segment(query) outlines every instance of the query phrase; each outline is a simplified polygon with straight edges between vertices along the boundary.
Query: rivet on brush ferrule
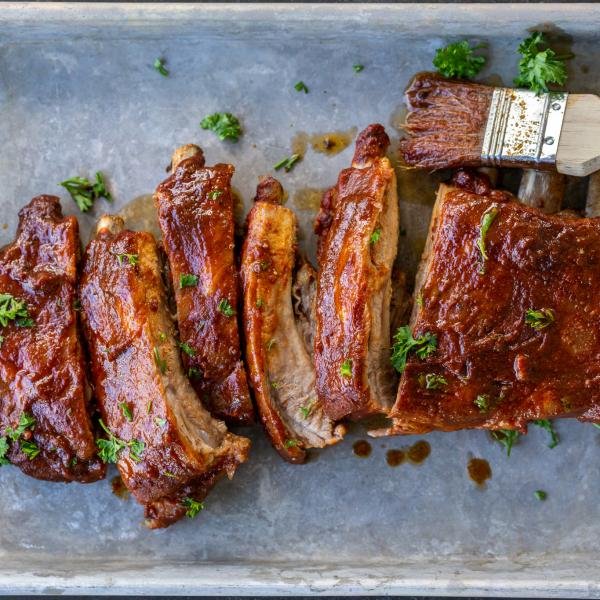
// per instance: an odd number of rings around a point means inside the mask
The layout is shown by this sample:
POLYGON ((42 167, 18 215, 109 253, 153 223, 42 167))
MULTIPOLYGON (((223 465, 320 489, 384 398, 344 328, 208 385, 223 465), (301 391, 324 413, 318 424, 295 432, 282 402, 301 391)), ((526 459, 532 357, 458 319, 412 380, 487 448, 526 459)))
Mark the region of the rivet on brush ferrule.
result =
POLYGON ((531 91, 506 88, 494 88, 482 148, 481 157, 484 164, 503 166, 517 166, 521 163, 548 165, 555 165, 556 157, 568 94, 554 92, 538 95, 531 91))

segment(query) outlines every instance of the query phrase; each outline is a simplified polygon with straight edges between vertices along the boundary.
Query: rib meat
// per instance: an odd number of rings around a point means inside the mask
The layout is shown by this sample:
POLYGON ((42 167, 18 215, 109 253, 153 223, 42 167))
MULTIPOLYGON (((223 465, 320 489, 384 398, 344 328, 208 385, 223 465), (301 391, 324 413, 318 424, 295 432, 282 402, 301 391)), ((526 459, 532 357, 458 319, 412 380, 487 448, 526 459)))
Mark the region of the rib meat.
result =
POLYGON ((411 433, 469 428, 526 430, 528 421, 561 417, 580 417, 596 421, 600 416, 600 318, 596 298, 600 283, 600 221, 545 214, 540 210, 523 205, 508 193, 484 188, 467 190, 442 184, 438 193, 428 240, 416 284, 420 301, 414 308, 411 325, 414 338, 429 332, 437 336, 437 350, 424 359, 410 354, 401 379, 397 400, 390 414, 394 421, 391 430, 374 433, 411 433), (488 257, 482 270, 482 255, 477 243, 480 238, 483 215, 493 210, 498 212, 485 236, 484 247, 488 257), (534 327, 525 317, 529 310, 550 309, 552 318, 543 320, 534 327), (428 388, 426 376, 440 375, 446 382, 428 388))
POLYGON ((283 191, 278 181, 267 177, 259 184, 254 205, 248 216, 246 237, 243 250, 241 270, 244 294, 244 308, 243 315, 246 344, 246 354, 251 382, 262 423, 274 446, 284 459, 295 463, 305 461, 307 447, 322 447, 340 441, 344 432, 343 427, 335 425, 324 413, 315 391, 315 372, 312 360, 312 332, 315 276, 312 267, 307 263, 302 264, 295 275, 297 222, 294 213, 281 205, 283 191))
POLYGON ((97 457, 85 380, 83 357, 79 341, 76 307, 76 269, 80 248, 78 224, 74 217, 63 217, 58 197, 38 196, 19 212, 19 225, 15 241, 0 250, 0 293, 7 294, 24 303, 31 322, 13 320, 0 330, 2 341, 0 345, 0 421, 3 436, 16 431, 22 417, 35 419, 10 446, 7 457, 29 475, 43 480, 91 482, 105 477, 105 467, 97 457))
POLYGON ((205 168, 202 150, 196 146, 186 145, 175 151, 172 161, 173 174, 157 187, 155 198, 159 221, 173 281, 181 340, 187 345, 182 357, 194 388, 214 416, 236 423, 248 423, 253 421, 253 411, 244 366, 241 360, 238 321, 235 312, 238 306, 238 285, 234 254, 234 225, 231 180, 234 170, 233 166, 224 163, 205 168), (184 284, 186 275, 197 279, 184 284))
POLYGON ((125 484, 139 502, 145 505, 149 527, 165 527, 185 514, 184 498, 202 499, 222 474, 232 476, 238 465, 246 460, 250 441, 227 432, 223 422, 213 419, 198 399, 182 368, 173 322, 168 314, 156 243, 150 233, 124 230, 122 221, 115 217, 104 217, 99 224, 96 238, 91 241, 86 251, 81 286, 81 298, 86 336, 89 345, 92 376, 104 426, 127 446, 119 452, 117 465, 125 484))
POLYGON ((315 349, 316 383, 318 396, 330 418, 336 420, 346 416, 357 418, 388 411, 393 402, 396 381, 389 362, 390 334, 391 269, 396 255, 398 239, 398 203, 394 170, 384 155, 390 141, 381 125, 371 125, 358 135, 352 167, 341 172, 336 186, 324 195, 315 228, 319 236, 319 263, 315 349))

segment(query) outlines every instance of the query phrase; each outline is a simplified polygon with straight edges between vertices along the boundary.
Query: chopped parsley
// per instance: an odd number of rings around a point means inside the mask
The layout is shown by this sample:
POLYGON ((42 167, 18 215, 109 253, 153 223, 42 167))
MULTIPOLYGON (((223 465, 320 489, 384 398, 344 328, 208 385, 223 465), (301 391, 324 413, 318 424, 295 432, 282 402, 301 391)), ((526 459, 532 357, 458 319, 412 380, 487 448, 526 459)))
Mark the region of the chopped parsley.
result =
POLYGON ((131 410, 126 402, 120 402, 119 406, 123 415, 127 421, 131 422, 133 419, 132 411, 131 410))
POLYGON ((182 504, 186 509, 186 515, 188 518, 192 518, 196 517, 198 513, 204 509, 204 503, 197 501, 190 497, 186 497, 182 499, 182 504))
POLYGON ((372 233, 370 237, 369 242, 370 244, 374 244, 377 243, 380 239, 382 230, 378 226, 372 233))
POLYGON ((499 213, 499 209, 496 207, 490 207, 482 216, 477 244, 481 256, 482 262, 479 272, 481 274, 485 274, 485 264, 488 258, 485 243, 486 236, 493 222, 499 213))
POLYGON ((557 446, 559 442, 559 438, 557 433, 553 425, 552 421, 545 419, 533 420, 532 423, 534 425, 540 427, 548 432, 550 436, 550 442, 547 446, 552 449, 557 446))
POLYGON ((422 388, 429 390, 437 390, 447 385, 447 380, 441 375, 433 373, 428 373, 426 374, 421 374, 419 377, 419 382, 422 388))
POLYGON ((490 401, 488 396, 484 394, 480 394, 482 395, 478 395, 474 401, 474 404, 478 407, 481 412, 486 412, 489 410, 490 406, 490 401))
POLYGON ((37 445, 33 442, 24 440, 20 440, 19 443, 20 450, 30 459, 28 460, 32 460, 39 455, 40 451, 37 445))
POLYGON ((348 358, 342 362, 342 363, 340 367, 340 375, 343 377, 348 378, 352 377, 352 359, 348 358))
POLYGON ((507 456, 510 457, 512 448, 516 442, 520 435, 518 431, 514 430, 501 429, 501 430, 492 431, 490 432, 493 438, 504 446, 506 450, 507 456))
POLYGON ((547 492, 546 492, 543 490, 536 490, 534 493, 535 498, 540 501, 545 501, 547 498, 547 492))
POLYGON ((165 419, 157 417, 154 418, 154 423, 159 427, 163 427, 165 426, 167 422, 165 419))
POLYGON ((306 94, 309 92, 308 88, 304 82, 302 81, 298 81, 295 85, 294 87, 296 91, 300 92, 304 92, 306 94))
POLYGON ((6 456, 9 449, 9 445, 6 437, 0 437, 0 466, 10 464, 10 462, 6 456))
POLYGON ((27 429, 33 430, 36 424, 36 420, 34 416, 24 412, 20 416, 18 425, 16 429, 9 427, 6 430, 5 435, 14 442, 15 442, 24 434, 27 429))
POLYGON ((228 317, 232 317, 232 316, 236 315, 236 312, 232 307, 227 299, 221 299, 217 307, 220 312, 224 315, 228 317))
POLYGON ((100 418, 99 423, 108 436, 108 439, 100 438, 95 441, 98 448, 98 457, 105 463, 116 463, 118 460, 118 455, 123 449, 128 448, 130 458, 135 462, 140 462, 142 454, 145 448, 144 442, 134 439, 127 442, 114 435, 107 427, 100 418))
POLYGON ((162 374, 165 374, 167 369, 167 365, 166 360, 161 357, 160 351, 158 347, 154 347, 153 352, 154 357, 156 365, 162 374))
POLYGON ((301 160, 301 155, 295 153, 290 156, 285 158, 281 160, 273 166, 274 170, 279 171, 282 167, 287 173, 294 167, 297 162, 301 160))
POLYGON ((90 182, 87 178, 79 177, 73 177, 63 181, 59 185, 63 186, 69 193, 74 201, 82 212, 87 212, 92 206, 95 200, 102 197, 108 201, 112 201, 112 197, 106 188, 106 185, 101 172, 96 172, 96 178, 95 182, 90 182))
POLYGON ((300 442, 298 440, 294 439, 286 439, 284 443, 285 448, 290 448, 299 446, 300 442))
POLYGON ((207 130, 211 130, 218 136, 220 140, 224 140, 228 139, 234 142, 237 142, 242 133, 241 125, 237 117, 236 117, 230 113, 216 113, 206 116, 200 123, 201 128, 207 130))
POLYGON ((307 419, 310 415, 315 407, 316 401, 315 399, 310 399, 306 404, 306 405, 300 407, 299 411, 303 418, 303 419, 307 419))
POLYGON ((223 190, 219 189, 215 189, 208 193, 209 198, 213 200, 217 200, 223 193, 223 190))
POLYGON ((519 62, 519 76, 513 80, 516 86, 530 89, 538 95, 549 91, 548 84, 564 85, 567 78, 567 72, 565 60, 573 58, 574 54, 557 55, 555 51, 549 48, 543 33, 536 31, 519 45, 518 52, 523 56, 519 62), (543 51, 539 46, 547 46, 543 51))
POLYGON ((485 46, 485 44, 479 44, 472 47, 467 40, 462 40, 448 45, 437 50, 433 61, 433 65, 442 76, 449 78, 455 78, 472 79, 479 73, 486 63, 486 57, 474 53, 485 46))
POLYGON ((196 355, 196 351, 188 344, 184 342, 179 342, 179 346, 184 353, 189 356, 192 357, 196 355))
POLYGON ((26 304, 23 300, 18 299, 8 293, 0 293, 0 324, 3 328, 8 325, 9 321, 14 321, 16 325, 21 327, 33 325, 33 321, 29 315, 26 304))
POLYGON ((538 331, 554 323, 555 319, 554 311, 549 308, 543 308, 539 309, 527 309, 525 315, 525 323, 537 331, 538 331))
POLYGON ((197 285, 198 281, 198 276, 193 274, 181 274, 179 279, 180 289, 187 287, 193 287, 197 285))
POLYGON ((392 354, 390 359, 393 366, 399 373, 403 372, 405 368, 408 354, 412 351, 422 360, 430 356, 437 348, 437 335, 427 332, 415 339, 413 336, 409 326, 403 326, 399 328, 394 336, 394 343, 392 347, 392 354))
POLYGON ((122 266, 126 260, 130 266, 136 266, 139 262, 139 256, 136 254, 118 253, 116 255, 119 265, 122 266))
POLYGON ((355 73, 359 73, 365 69, 364 65, 360 64, 354 64, 353 67, 353 71, 354 69, 355 73))
POLYGON ((169 75, 169 71, 165 68, 165 59, 161 58, 156 58, 153 64, 155 70, 163 76, 166 77, 169 75))
POLYGON ((264 306, 264 300, 260 298, 259 297, 256 301, 256 307, 259 308, 265 307, 264 306))

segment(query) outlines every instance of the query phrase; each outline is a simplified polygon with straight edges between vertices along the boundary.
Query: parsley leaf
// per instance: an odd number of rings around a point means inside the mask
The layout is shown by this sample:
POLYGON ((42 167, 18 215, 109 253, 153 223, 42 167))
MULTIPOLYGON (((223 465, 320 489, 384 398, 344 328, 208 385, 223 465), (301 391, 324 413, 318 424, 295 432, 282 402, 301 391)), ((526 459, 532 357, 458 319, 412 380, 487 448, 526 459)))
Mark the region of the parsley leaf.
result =
POLYGON ((348 378, 352 377, 352 359, 348 358, 342 362, 342 363, 340 367, 340 375, 343 377, 348 378))
POLYGON ((235 116, 230 113, 216 113, 206 116, 200 123, 201 129, 210 130, 216 133, 220 140, 230 139, 234 142, 237 142, 242 133, 240 122, 235 116))
POLYGON ((165 419, 157 417, 154 418, 154 423, 159 427, 163 427, 165 426, 167 422, 165 419))
POLYGON ((184 353, 189 356, 192 357, 196 355, 196 351, 188 344, 184 342, 179 342, 179 346, 184 353))
POLYGON ((118 403, 122 413, 126 420, 130 422, 133 421, 133 417, 132 412, 127 403, 126 402, 125 402, 118 403))
POLYGON ((484 394, 480 394, 482 395, 478 395, 474 401, 474 404, 478 407, 481 412, 486 412, 490 409, 490 404, 489 397, 484 394))
POLYGON ((548 45, 543 33, 536 31, 519 45, 518 52, 523 56, 519 62, 519 76, 513 80, 516 86, 530 89, 538 95, 549 91, 548 84, 564 85, 567 78, 567 69, 564 61, 574 57, 570 54, 559 56, 551 48, 540 49, 541 45, 548 45))
POLYGON ((30 459, 28 460, 32 460, 39 455, 40 451, 37 445, 33 442, 24 440, 20 440, 19 443, 20 450, 30 459))
POLYGON ((156 365, 161 373, 161 374, 165 374, 167 369, 167 364, 166 360, 161 357, 160 351, 158 347, 154 347, 153 352, 154 357, 156 365))
POLYGON ((180 289, 187 287, 193 287, 197 285, 198 281, 198 276, 191 274, 181 274, 179 279, 180 289))
POLYGON ((160 58, 156 58, 153 64, 155 70, 163 76, 166 77, 169 75, 169 71, 165 68, 165 59, 160 58))
POLYGON ((354 64, 353 67, 353 71, 354 69, 355 73, 359 73, 364 70, 364 65, 360 64, 354 64))
POLYGON ((547 308, 542 308, 540 309, 527 309, 525 315, 525 323, 538 331, 552 324, 555 320, 554 310, 547 308))
POLYGON ((300 154, 292 154, 292 155, 283 159, 277 163, 273 166, 274 170, 279 171, 282 167, 288 173, 295 165, 302 158, 300 154))
POLYGON ((296 91, 301 92, 303 91, 306 95, 309 92, 308 88, 304 82, 302 81, 298 81, 295 85, 294 87, 296 91))
POLYGON ((295 447, 299 445, 299 441, 295 439, 286 439, 284 443, 285 448, 290 448, 295 447))
POLYGON ((536 490, 534 493, 535 498, 540 501, 545 501, 547 498, 547 492, 546 492, 543 490, 536 490))
POLYGON ((16 321, 17 326, 18 325, 24 326, 23 323, 28 322, 30 318, 26 305, 24 301, 16 298, 10 294, 6 293, 0 293, 0 325, 4 327, 8 325, 9 321, 16 321))
POLYGON ((9 427, 6 430, 6 436, 15 442, 22 436, 27 429, 33 430, 36 424, 36 420, 34 416, 23 412, 20 416, 18 425, 16 429, 9 427))
POLYGON ((482 263, 479 271, 480 275, 485 273, 485 264, 488 258, 488 256, 485 245, 485 239, 490 227, 500 211, 497 207, 490 207, 482 216, 480 226, 479 236, 477 242, 477 246, 481 255, 482 263))
POLYGON ((208 193, 209 198, 213 200, 217 200, 223 193, 223 190, 219 189, 215 189, 208 193))
POLYGON ((557 446, 559 442, 559 438, 557 433, 551 421, 547 419, 532 420, 532 424, 542 428, 547 431, 550 435, 550 442, 548 446, 551 449, 557 446))
POLYGON ((232 316, 236 315, 236 312, 232 307, 227 299, 221 299, 217 307, 220 312, 224 315, 228 317, 232 317, 232 316))
POLYGON ((310 399, 306 404, 306 405, 300 407, 299 410, 303 418, 303 419, 307 419, 310 415, 315 407, 316 401, 315 399, 310 399))
POLYGON ((0 466, 10 464, 10 461, 6 457, 9 447, 8 441, 7 441, 6 437, 0 437, 0 466))
POLYGON ((413 336, 409 326, 403 326, 399 328, 394 336, 394 343, 392 349, 391 362, 394 368, 400 373, 404 371, 408 354, 412 351, 422 360, 431 355, 437 349, 437 335, 427 332, 415 339, 413 336))
POLYGON ((510 457, 511 451, 513 446, 516 442, 520 435, 518 431, 514 430, 500 429, 502 430, 491 431, 492 438, 499 442, 505 447, 508 457, 510 457))
POLYGON ((59 185, 63 186, 69 193, 81 211, 86 212, 91 208, 95 200, 102 197, 108 201, 112 201, 112 197, 106 188, 106 185, 101 172, 96 172, 96 182, 90 182, 87 178, 79 177, 73 177, 63 181, 59 185))
POLYGON ((126 259, 130 266, 136 266, 139 262, 139 256, 136 254, 132 254, 123 253, 119 254, 116 254, 117 260, 121 267, 126 259))
POLYGON ((433 61, 433 65, 442 76, 449 78, 459 78, 472 79, 479 73, 486 63, 486 58, 483 56, 475 55, 474 52, 479 49, 485 47, 484 43, 472 47, 467 40, 461 41, 449 44, 443 48, 437 49, 433 61))
POLYGON ((108 435, 108 439, 99 438, 95 441, 98 448, 98 457, 105 463, 116 463, 118 460, 118 455, 123 449, 128 448, 130 457, 134 462, 139 462, 142 454, 145 448, 144 442, 133 439, 127 442, 114 435, 107 427, 100 418, 99 423, 102 428, 108 435))
POLYGON ((428 373, 424 375, 422 373, 419 377, 419 383, 421 387, 430 390, 437 390, 447 385, 447 380, 441 375, 433 373, 428 373))
POLYGON ((182 504, 186 509, 186 515, 188 518, 192 518, 196 517, 198 513, 204 509, 204 503, 197 501, 190 497, 186 497, 182 499, 182 504))
POLYGON ((370 237, 369 244, 373 244, 377 243, 380 239, 382 230, 378 226, 373 232, 370 237))

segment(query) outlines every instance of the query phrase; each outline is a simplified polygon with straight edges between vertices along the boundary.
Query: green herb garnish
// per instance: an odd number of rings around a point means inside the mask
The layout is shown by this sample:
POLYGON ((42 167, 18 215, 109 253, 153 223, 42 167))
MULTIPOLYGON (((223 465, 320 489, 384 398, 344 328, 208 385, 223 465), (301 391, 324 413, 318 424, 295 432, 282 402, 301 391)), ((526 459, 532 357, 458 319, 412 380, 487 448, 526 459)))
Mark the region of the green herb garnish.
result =
POLYGON ((301 443, 298 440, 294 439, 287 439, 284 443, 285 448, 289 448, 296 447, 301 443))
POLYGON ((360 64, 354 64, 353 67, 353 71, 354 69, 355 73, 359 73, 365 69, 364 65, 360 64))
POLYGON ((342 363, 340 367, 340 375, 343 377, 348 378, 352 377, 352 359, 348 358, 342 362, 342 363))
POLYGON ((571 53, 560 55, 548 47, 543 33, 536 31, 519 45, 518 52, 523 56, 519 62, 519 76, 513 80, 516 86, 530 89, 538 95, 549 91, 548 84, 564 85, 567 78, 567 69, 564 61, 575 56, 571 53), (544 50, 539 49, 541 45, 546 46, 544 50))
POLYGON ((184 353, 189 356, 192 357, 196 355, 196 351, 188 344, 184 342, 179 342, 179 346, 184 353))
POLYGON ((100 418, 99 423, 108 436, 108 439, 101 438, 96 440, 96 444, 98 448, 98 457, 105 463, 116 463, 118 460, 118 455, 123 449, 128 448, 130 457, 134 462, 139 462, 142 454, 145 448, 144 442, 133 439, 127 442, 114 435, 107 427, 100 418))
POLYGON ((116 254, 117 259, 120 266, 123 265, 125 260, 132 266, 136 266, 139 262, 139 256, 136 254, 118 253, 120 254, 116 254))
POLYGON ((304 419, 307 419, 310 415, 315 407, 316 401, 315 399, 311 399, 307 404, 301 407, 300 407, 299 411, 304 419))
POLYGON ((301 160, 301 154, 292 154, 292 155, 283 159, 274 165, 273 169, 277 171, 283 168, 287 173, 291 170, 297 162, 301 160))
POLYGON ((443 376, 433 373, 428 373, 424 375, 422 373, 419 377, 419 382, 422 387, 428 390, 437 390, 447 385, 447 380, 443 376))
POLYGON ((370 237, 369 244, 373 244, 377 243, 380 239, 382 230, 378 226, 372 233, 370 237))
POLYGON ((156 365, 159 369, 161 373, 161 374, 165 374, 167 369, 167 364, 166 360, 161 357, 160 351, 158 347, 154 347, 153 352, 154 357, 156 365))
POLYGON ((236 315, 236 312, 232 307, 227 299, 221 299, 217 307, 220 312, 224 315, 228 317, 232 317, 232 316, 236 315))
POLYGON ((412 351, 422 360, 430 356, 437 349, 437 335, 427 332, 415 339, 413 336, 409 326, 403 326, 399 328, 394 336, 394 343, 392 347, 391 363, 398 372, 402 373, 405 368, 408 354, 412 351))
POLYGON ((485 264, 488 258, 488 255, 486 250, 485 241, 488 231, 499 212, 499 209, 495 207, 491 207, 483 214, 480 225, 479 236, 477 242, 477 246, 481 255, 482 263, 479 271, 480 275, 485 273, 485 264))
POLYGON ((490 403, 489 398, 487 395, 481 394, 483 395, 478 395, 474 401, 474 404, 478 407, 481 412, 486 412, 488 411, 490 407, 490 403))
POLYGON ((465 39, 448 45, 437 50, 433 61, 433 65, 442 76, 449 78, 455 78, 472 79, 479 73, 486 63, 486 57, 478 55, 474 52, 486 46, 483 44, 472 46, 465 39))
POLYGON ((165 59, 160 58, 156 58, 153 64, 155 70, 163 76, 166 77, 169 75, 169 71, 165 68, 165 59))
POLYGON ((24 434, 27 429, 33 430, 36 424, 36 420, 34 416, 23 412, 20 416, 18 425, 16 429, 9 427, 6 430, 5 435, 14 442, 15 442, 24 434))
POLYGON ((261 308, 264 307, 264 303, 265 304, 263 299, 260 298, 256 300, 256 306, 257 308, 261 308))
POLYGON ((202 129, 214 131, 221 141, 228 139, 237 142, 242 133, 241 125, 238 119, 230 113, 214 113, 214 114, 207 116, 201 121, 200 125, 202 129))
POLYGON ((508 457, 510 457, 511 451, 513 446, 516 442, 520 435, 518 431, 514 430, 500 429, 502 430, 491 431, 492 438, 499 442, 505 447, 508 457))
POLYGON ((540 501, 545 501, 547 498, 547 492, 546 492, 543 490, 536 490, 534 493, 535 498, 540 501))
POLYGON ((294 87, 296 91, 301 92, 308 93, 308 88, 304 82, 302 81, 298 81, 295 85, 294 87))
POLYGON ((192 518, 196 517, 198 513, 204 509, 204 503, 197 501, 190 497, 186 497, 182 499, 182 504, 186 509, 186 515, 188 518, 192 518))
POLYGON ((217 200, 223 193, 223 190, 219 189, 215 189, 208 193, 209 198, 213 200, 217 200))
POLYGON ((118 403, 122 413, 126 420, 130 422, 133 421, 133 417, 132 412, 127 403, 126 402, 125 402, 118 403))
POLYGON ((92 183, 87 178, 79 177, 75 177, 62 181, 59 185, 63 186, 69 193, 81 211, 86 212, 91 208, 95 200, 102 197, 108 201, 112 201, 112 197, 106 188, 106 185, 101 172, 96 172, 96 181, 92 183))
POLYGON ((546 419, 533 420, 532 423, 534 425, 540 427, 548 432, 550 436, 550 442, 547 446, 552 449, 557 446, 559 442, 559 438, 557 433, 551 421, 546 419))
POLYGON ((33 460, 41 452, 37 445, 33 442, 24 440, 20 440, 19 443, 20 450, 30 459, 28 460, 33 460))
POLYGON ((16 324, 22 326, 30 321, 33 324, 28 312, 27 307, 24 301, 16 298, 10 294, 6 293, 0 293, 0 325, 4 327, 8 325, 9 321, 15 321, 16 324))
POLYGON ((538 331, 552 324, 555 320, 554 310, 547 308, 542 308, 540 309, 527 309, 525 315, 525 323, 538 331))
POLYGON ((6 437, 0 437, 0 466, 10 464, 10 461, 5 457, 9 449, 9 445, 6 437))
POLYGON ((181 274, 179 279, 180 289, 187 287, 193 287, 197 285, 198 281, 198 276, 191 274, 181 274))
POLYGON ((154 418, 154 423, 159 427, 163 427, 165 426, 167 422, 165 419, 157 417, 154 418))

